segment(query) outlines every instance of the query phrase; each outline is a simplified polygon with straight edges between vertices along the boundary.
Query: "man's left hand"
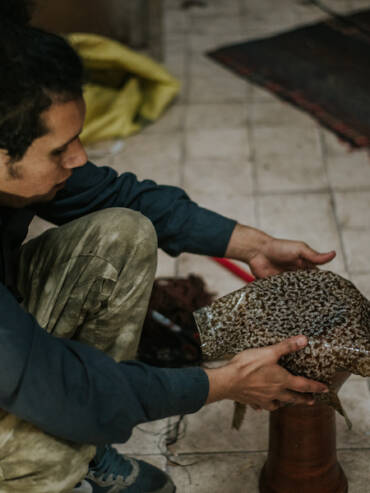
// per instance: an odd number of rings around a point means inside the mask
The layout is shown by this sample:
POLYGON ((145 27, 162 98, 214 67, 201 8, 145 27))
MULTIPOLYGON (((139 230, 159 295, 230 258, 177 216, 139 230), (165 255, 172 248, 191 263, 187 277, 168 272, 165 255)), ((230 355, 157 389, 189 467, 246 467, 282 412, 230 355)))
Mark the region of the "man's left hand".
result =
POLYGON ((314 268, 318 265, 324 264, 332 260, 336 254, 334 250, 326 253, 320 253, 314 250, 304 242, 281 239, 274 238, 259 230, 238 224, 235 228, 230 240, 225 256, 231 258, 247 262, 253 274, 257 278, 262 278, 286 271, 314 268))

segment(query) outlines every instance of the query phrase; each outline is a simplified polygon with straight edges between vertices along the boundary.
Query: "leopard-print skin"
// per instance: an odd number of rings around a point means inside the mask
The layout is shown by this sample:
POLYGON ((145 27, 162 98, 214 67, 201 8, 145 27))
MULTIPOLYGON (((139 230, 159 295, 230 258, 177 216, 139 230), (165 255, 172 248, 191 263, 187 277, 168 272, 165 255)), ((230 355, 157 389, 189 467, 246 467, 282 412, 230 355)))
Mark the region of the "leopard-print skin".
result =
POLYGON ((215 301, 211 305, 198 310, 194 315, 201 337, 203 354, 206 359, 218 359, 226 355, 235 354, 245 349, 262 347, 274 344, 294 335, 303 334, 308 337, 309 342, 306 348, 283 358, 280 363, 293 374, 305 376, 328 384, 332 392, 326 398, 341 414, 345 414, 335 393, 349 372, 370 377, 370 303, 356 288, 351 282, 331 272, 318 270, 306 270, 285 273, 256 281, 215 301))

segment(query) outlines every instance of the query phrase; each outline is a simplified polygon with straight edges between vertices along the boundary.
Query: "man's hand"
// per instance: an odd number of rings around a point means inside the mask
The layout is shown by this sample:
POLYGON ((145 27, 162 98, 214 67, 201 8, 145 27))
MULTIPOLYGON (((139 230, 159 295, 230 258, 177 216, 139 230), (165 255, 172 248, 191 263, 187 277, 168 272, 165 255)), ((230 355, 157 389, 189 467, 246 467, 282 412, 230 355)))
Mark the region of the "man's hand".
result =
POLYGON ((277 364, 279 359, 286 354, 300 350, 306 346, 307 340, 305 336, 295 336, 275 345, 263 348, 246 350, 238 354, 225 366, 215 369, 206 369, 210 384, 210 388, 207 403, 213 402, 225 399, 230 399, 244 404, 248 404, 256 409, 261 408, 272 411, 287 404, 307 404, 312 405, 314 401, 312 393, 328 392, 327 387, 321 383, 301 377, 294 376, 277 364))
POLYGON ((238 224, 235 228, 228 245, 225 256, 231 258, 244 261, 249 264, 251 270, 256 278, 262 278, 286 271, 310 268, 315 268, 315 266, 324 264, 332 260, 336 255, 335 251, 324 253, 319 253, 311 248, 303 242, 274 238, 259 230, 238 224))

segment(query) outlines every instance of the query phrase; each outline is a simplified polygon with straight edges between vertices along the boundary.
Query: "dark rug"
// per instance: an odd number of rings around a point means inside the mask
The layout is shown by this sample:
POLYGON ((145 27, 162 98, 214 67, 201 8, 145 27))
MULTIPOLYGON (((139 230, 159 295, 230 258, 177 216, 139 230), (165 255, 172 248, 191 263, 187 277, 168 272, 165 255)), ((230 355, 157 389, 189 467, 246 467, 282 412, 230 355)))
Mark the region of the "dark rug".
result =
POLYGON ((249 80, 271 91, 280 98, 289 102, 313 115, 320 123, 334 132, 353 147, 370 147, 370 9, 346 16, 331 18, 322 22, 300 28, 271 37, 228 46, 212 51, 208 55, 249 80))
POLYGON ((185 278, 160 278, 155 280, 146 318, 144 322, 143 330, 138 352, 138 359, 153 366, 168 367, 179 367, 200 365, 202 358, 199 335, 193 315, 194 311, 212 302, 215 294, 208 291, 205 283, 201 277, 192 274, 185 278))

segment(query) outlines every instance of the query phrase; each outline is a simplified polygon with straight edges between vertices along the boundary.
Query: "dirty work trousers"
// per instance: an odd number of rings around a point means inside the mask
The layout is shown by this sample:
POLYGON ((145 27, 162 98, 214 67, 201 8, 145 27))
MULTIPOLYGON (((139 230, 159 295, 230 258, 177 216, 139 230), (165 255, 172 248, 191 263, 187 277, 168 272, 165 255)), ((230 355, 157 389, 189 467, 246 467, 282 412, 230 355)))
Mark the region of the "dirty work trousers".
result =
MULTIPOLYGON (((57 337, 74 339, 100 349, 119 361, 135 358, 143 322, 146 312, 156 268, 157 250, 157 237, 151 222, 139 213, 126 209, 115 208, 96 212, 57 228, 53 228, 22 246, 17 286, 24 299, 24 305, 45 330, 57 337)), ((77 444, 58 439, 44 433, 32 425, 0 410, 0 493, 67 493, 84 477, 96 450, 94 446, 77 444)), ((47 399, 47 395, 39 397, 47 399)))

